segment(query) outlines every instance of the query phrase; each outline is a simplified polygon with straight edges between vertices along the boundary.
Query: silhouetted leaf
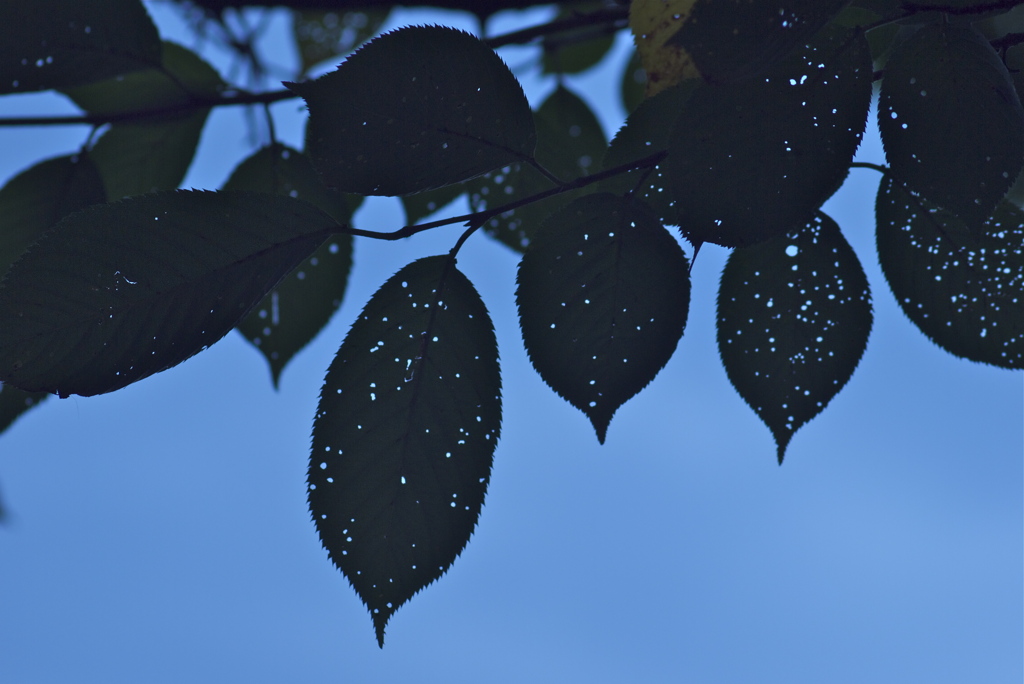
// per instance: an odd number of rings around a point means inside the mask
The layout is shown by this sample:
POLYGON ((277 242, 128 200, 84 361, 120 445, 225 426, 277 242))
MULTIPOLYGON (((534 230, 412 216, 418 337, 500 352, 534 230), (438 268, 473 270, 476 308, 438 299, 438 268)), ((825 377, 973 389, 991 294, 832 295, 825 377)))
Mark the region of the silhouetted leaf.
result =
POLYGON ((462 31, 440 27, 411 27, 388 33, 363 46, 334 71, 314 81, 287 85, 306 100, 310 111, 306 149, 327 186, 364 195, 406 195, 466 180, 507 164, 532 157, 536 139, 529 104, 517 80, 502 61, 484 42, 462 31))
POLYGON ((104 186, 97 170, 88 154, 54 158, 41 162, 15 176, 0 189, 0 271, 5 273, 12 263, 44 232, 65 215, 94 204, 106 202, 104 186))
POLYGON ((922 28, 894 51, 886 66, 878 111, 880 132, 893 175, 916 192, 974 224, 985 221, 1018 176, 1024 162, 1024 112, 1010 76, 997 53, 975 28, 957 24, 935 24, 922 28))
POLYGON ((156 29, 140 0, 32 0, 28 2, 11 0, 0 3, 0 94, 71 87, 154 66, 160 62, 160 43, 156 29))
POLYGON ((305 201, 265 194, 177 191, 150 194, 108 205, 98 205, 67 216, 42 238, 12 267, 0 291, 0 379, 21 389, 87 396, 112 391, 179 363, 223 337, 278 281, 315 250, 337 226, 334 220, 305 201))
MULTIPOLYGON (((91 205, 105 202, 106 198, 101 178, 90 158, 85 154, 55 158, 41 162, 12 178, 0 191, 0 269, 5 273, 35 240, 60 219, 73 212, 91 205)), ((48 393, 28 392, 0 383, 0 432, 4 431, 22 414, 47 397, 48 393)))
POLYGON ((357 11, 323 10, 309 10, 293 11, 292 31, 300 58, 301 73, 305 74, 314 66, 331 58, 348 53, 376 34, 390 12, 390 8, 370 9, 357 11))
POLYGON ((766 77, 735 83, 696 87, 675 122, 668 156, 650 194, 657 195, 662 189, 673 205, 675 219, 666 221, 680 226, 685 236, 693 242, 709 242, 732 247, 752 244, 803 225, 844 180, 865 126, 871 95, 872 65, 863 34, 830 27, 818 35, 814 42, 772 69, 766 77))
MULTIPOLYGON (((598 120, 585 102, 565 87, 559 86, 542 104, 535 114, 535 122, 538 137, 536 159, 542 166, 561 180, 567 182, 596 171, 606 146, 606 138, 598 120)), ((516 163, 468 182, 470 206, 473 211, 479 211, 516 201, 555 187, 554 183, 528 164, 516 163)), ((490 235, 520 253, 527 247, 532 236, 547 217, 588 191, 584 189, 560 194, 495 216, 484 224, 484 230, 490 235)))
POLYGON ((69 90, 65 93, 78 105, 91 114, 114 115, 148 110, 156 113, 113 123, 92 148, 91 155, 102 175, 109 199, 115 200, 152 191, 174 189, 179 185, 192 161, 209 109, 190 107, 193 103, 215 99, 224 85, 216 71, 193 52, 166 41, 163 45, 163 61, 160 67, 69 90))
POLYGON ((746 0, 696 0, 679 28, 666 43, 683 47, 704 79, 715 82, 747 79, 762 74, 806 43, 847 5, 850 0, 781 0, 777 2, 750 2, 746 0))
POLYGON ((590 419, 600 440, 603 444, 608 426, 617 408, 645 387, 668 362, 683 332, 688 312, 690 290, 687 259, 676 241, 660 224, 650 209, 638 200, 601 193, 582 197, 549 218, 534 237, 519 266, 516 294, 524 343, 533 364, 546 383, 590 419))
POLYGON ((466 192, 466 186, 462 183, 445 186, 424 192, 402 197, 401 201, 405 212, 407 225, 415 224, 451 203, 466 192))
POLYGON ((752 247, 734 249, 723 272, 718 293, 717 335, 719 351, 728 376, 735 389, 773 433, 780 465, 792 435, 803 425, 820 413, 851 377, 865 349, 873 321, 869 287, 860 262, 833 220, 821 213, 806 226, 752 247))
POLYGON ((14 387, 0 383, 0 432, 5 431, 23 414, 51 395, 44 392, 27 392, 14 387))
MULTIPOLYGON (((661 91, 642 101, 630 115, 611 141, 601 167, 608 169, 640 160, 668 149, 671 140, 672 124, 699 82, 694 79, 661 91)), ((675 217, 670 205, 670 199, 664 191, 658 191, 652 187, 652 182, 657 181, 660 165, 652 167, 633 171, 615 176, 602 183, 602 188, 615 192, 625 193, 643 186, 645 199, 663 221, 674 221, 675 217)))
POLYGON ((876 204, 878 258, 884 274, 897 301, 910 320, 938 346, 957 356, 1006 368, 1024 368, 1024 211, 1008 202, 1001 203, 979 232, 971 229, 960 219, 918 196, 912 195, 887 178, 882 181, 876 204))
MULTIPOLYGON (((285 365, 321 331, 341 304, 352 264, 352 236, 337 233, 299 265, 266 296, 238 326, 239 332, 260 350, 269 363, 275 388, 285 365)), ((274 144, 261 149, 238 165, 224 186, 224 190, 246 190, 295 197, 307 201, 330 215, 340 224, 348 223, 353 209, 362 201, 361 197, 343 195, 329 190, 321 184, 307 157, 298 151, 279 144, 274 144)))
POLYGON ((647 95, 653 95, 684 80, 697 77, 713 82, 736 81, 762 74, 806 42, 841 10, 848 0, 786 0, 779 2, 753 2, 747 0, 633 0, 630 7, 630 23, 641 60, 648 74, 647 95))
POLYGON ((465 547, 478 519, 486 491, 501 421, 500 377, 496 341, 489 316, 474 287, 445 255, 416 260, 399 271, 375 293, 349 332, 327 374, 314 424, 309 476, 309 507, 325 548, 370 611, 380 646, 390 616, 417 592, 441 576, 465 547))

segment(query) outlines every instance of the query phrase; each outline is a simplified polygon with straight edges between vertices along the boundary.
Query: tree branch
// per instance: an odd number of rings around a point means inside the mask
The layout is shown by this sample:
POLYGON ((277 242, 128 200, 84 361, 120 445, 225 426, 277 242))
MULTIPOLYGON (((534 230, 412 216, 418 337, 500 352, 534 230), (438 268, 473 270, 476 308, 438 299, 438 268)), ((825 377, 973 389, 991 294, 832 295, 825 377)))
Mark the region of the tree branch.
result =
POLYGON ((268 104, 287 99, 298 98, 297 94, 289 90, 282 90, 264 93, 239 93, 235 95, 227 95, 215 100, 196 99, 185 103, 166 107, 127 111, 108 114, 96 114, 57 116, 0 117, 0 126, 88 125, 93 126, 124 121, 133 121, 149 117, 191 113, 198 110, 223 106, 268 104))
POLYGON ((981 14, 995 11, 1008 10, 1024 4, 1024 0, 991 0, 993 1, 967 6, 961 6, 938 3, 915 2, 905 1, 901 3, 902 9, 909 13, 934 12, 940 12, 951 15, 962 15, 981 14))
MULTIPOLYGON (((480 15, 489 15, 507 9, 523 9, 551 4, 550 0, 411 0, 399 3, 394 0, 189 0, 189 4, 195 5, 214 12, 221 12, 225 9, 247 6, 282 7, 305 10, 354 11, 363 9, 393 7, 397 5, 421 6, 468 11, 480 15)), ((581 4, 587 0, 570 0, 567 4, 581 4)), ((182 0, 171 0, 177 4, 183 4, 182 0)))
POLYGON ((406 226, 394 231, 388 232, 371 231, 353 228, 349 226, 340 226, 338 232, 355 236, 391 241, 403 239, 427 230, 443 226, 463 223, 478 227, 493 217, 529 204, 560 194, 585 187, 609 178, 634 170, 656 166, 666 157, 667 151, 663 150, 645 157, 597 173, 581 177, 561 185, 495 208, 425 223, 406 226))
POLYGON ((615 30, 625 27, 629 12, 628 7, 613 7, 598 10, 593 12, 576 14, 571 16, 488 39, 484 41, 493 49, 507 45, 528 43, 540 37, 594 25, 609 24, 613 26, 615 30))
MULTIPOLYGON (((190 113, 198 110, 223 106, 271 104, 275 102, 298 97, 292 90, 279 90, 263 93, 254 93, 238 91, 233 95, 227 95, 215 100, 194 100, 173 106, 105 114, 95 114, 56 116, 0 117, 0 127, 26 126, 73 125, 97 126, 109 123, 138 120, 148 117, 190 113)), ((583 13, 494 37, 483 41, 493 49, 507 45, 528 43, 540 37, 593 25, 610 24, 616 31, 623 27, 618 25, 628 17, 628 8, 609 8, 587 13, 583 13)), ((381 3, 390 5, 395 3, 381 3)))

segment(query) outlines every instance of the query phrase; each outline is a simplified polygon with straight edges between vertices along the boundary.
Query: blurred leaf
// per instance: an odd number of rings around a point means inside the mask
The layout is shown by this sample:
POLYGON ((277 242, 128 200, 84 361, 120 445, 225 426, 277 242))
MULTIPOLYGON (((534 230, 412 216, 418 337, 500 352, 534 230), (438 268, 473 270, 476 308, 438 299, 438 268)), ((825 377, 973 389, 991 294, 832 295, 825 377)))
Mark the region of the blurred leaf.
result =
POLYGON ((406 215, 406 225, 412 225, 450 204, 466 192, 466 185, 458 183, 402 197, 401 201, 406 215))
POLYGON ((1020 173, 1024 160, 1024 113, 1011 78, 1001 60, 983 36, 968 25, 936 24, 924 27, 896 49, 887 63, 878 110, 879 127, 892 175, 931 201, 963 217, 970 224, 979 224, 987 219, 1020 173))
POLYGON ((305 74, 313 67, 336 56, 347 54, 376 34, 390 13, 390 8, 368 9, 353 11, 299 10, 293 12, 293 36, 298 49, 301 67, 301 73, 305 74))
POLYGON ((328 371, 314 423, 308 494, 310 509, 324 547, 370 611, 380 646, 390 616, 417 592, 444 574, 465 546, 477 522, 485 496, 501 422, 501 385, 496 341, 489 315, 472 285, 445 255, 416 260, 395 274, 376 292, 352 327, 328 371))
MULTIPOLYGON (((538 139, 536 157, 538 162, 562 181, 568 182, 596 171, 606 146, 606 138, 599 122, 587 104, 564 86, 559 86, 542 104, 534 116, 538 139)), ((468 182, 470 207, 475 212, 517 201, 556 186, 530 165, 516 163, 468 182)), ((501 214, 490 219, 483 227, 487 233, 513 249, 522 252, 528 245, 531 237, 549 215, 589 191, 583 189, 564 193, 501 214)))
POLYGON ((50 159, 39 163, 15 176, 0 189, 0 272, 6 273, 11 264, 41 235, 61 218, 73 212, 91 205, 106 202, 106 195, 102 180, 90 157, 83 154, 50 159))
POLYGON ((27 2, 8 0, 0 4, 0 94, 72 87, 155 66, 160 63, 160 42, 156 29, 140 0, 89 0, 85 2, 62 0, 34 0, 27 2))
POLYGON ((872 68, 864 34, 831 27, 818 35, 814 42, 772 69, 766 77, 735 83, 696 87, 674 123, 668 156, 659 173, 652 176, 652 206, 663 191, 675 214, 666 222, 679 225, 691 242, 709 242, 730 247, 749 245, 804 225, 843 182, 865 126, 871 98, 872 68))
POLYGON ((305 99, 310 111, 306 148, 325 183, 338 190, 366 195, 405 195, 463 181, 516 161, 532 158, 536 139, 529 105, 520 85, 504 63, 484 42, 462 31, 437 26, 404 28, 378 37, 355 52, 337 70, 309 83, 285 84, 305 99))
POLYGON ((897 301, 909 319, 937 345, 956 356, 1005 368, 1024 368, 1024 211, 1007 202, 1001 203, 992 217, 976 232, 960 219, 918 196, 908 193, 887 177, 881 184, 876 204, 878 257, 883 272, 897 301))
MULTIPOLYGON (((342 302, 352 264, 352 236, 337 233, 299 265, 274 288, 264 298, 238 326, 239 332, 260 351, 268 361, 275 387, 286 364, 322 330, 342 302)), ((346 196, 329 190, 321 184, 307 157, 298 151, 276 143, 261 149, 238 165, 224 186, 224 190, 246 190, 295 197, 309 202, 331 216, 340 224, 348 223, 352 212, 363 198, 356 196, 346 196)))
POLYGON ((777 457, 780 464, 793 434, 826 407, 851 377, 865 349, 872 325, 871 295, 861 264, 833 220, 821 213, 806 226, 758 245, 734 250, 723 271, 718 294, 717 334, 719 351, 730 382, 772 432, 777 445, 777 457))
POLYGON ((160 68, 137 72, 87 86, 67 90, 66 94, 80 107, 91 114, 114 115, 150 110, 157 113, 114 122, 93 147, 91 154, 103 178, 109 199, 115 200, 152 191, 174 189, 179 185, 192 161, 209 109, 190 107, 193 103, 214 100, 224 85, 217 72, 193 52, 166 41, 163 45, 163 62, 160 68))
POLYGON ((643 100, 646 86, 647 76, 639 57, 638 53, 634 51, 624 67, 620 88, 620 95, 623 107, 627 113, 633 112, 643 100))
POLYGON ((0 291, 0 380, 25 390, 88 396, 113 391, 185 360, 223 337, 292 269, 315 250, 337 228, 334 220, 305 201, 265 194, 173 191, 145 195, 113 204, 95 206, 65 217, 12 267, 0 291))
POLYGON ((11 386, 0 383, 0 433, 6 430, 23 414, 51 395, 45 392, 27 392, 11 386))
POLYGON ((181 118, 159 122, 122 123, 113 125, 93 147, 90 153, 102 175, 110 201, 160 190, 169 190, 178 187, 188 170, 203 129, 208 111, 204 110, 181 118))
POLYGON ((660 224, 649 208, 638 200, 603 193, 584 196, 550 217, 535 235, 519 266, 516 293, 524 344, 535 368, 548 385, 591 419, 599 441, 603 444, 608 426, 617 409, 646 386, 671 358, 686 324, 690 290, 687 259, 675 239, 660 224))
MULTIPOLYGON (((610 50, 614 42, 614 36, 605 25, 592 25, 580 27, 574 30, 546 36, 540 41, 543 52, 541 63, 543 73, 556 74, 578 74, 598 64, 610 50)), ((554 20, 564 19, 602 8, 603 2, 591 2, 589 3, 576 3, 570 7, 562 6, 554 20)))

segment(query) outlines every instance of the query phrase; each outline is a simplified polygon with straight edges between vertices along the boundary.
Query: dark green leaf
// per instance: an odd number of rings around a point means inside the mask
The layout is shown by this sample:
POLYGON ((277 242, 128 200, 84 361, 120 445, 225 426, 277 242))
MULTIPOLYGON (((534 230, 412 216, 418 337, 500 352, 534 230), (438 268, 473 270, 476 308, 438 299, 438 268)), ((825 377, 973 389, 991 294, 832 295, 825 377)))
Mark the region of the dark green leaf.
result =
POLYGON ((194 53, 172 43, 163 43, 163 61, 160 67, 77 88, 67 90, 65 94, 90 114, 113 115, 149 110, 155 113, 113 123, 110 128, 94 145, 91 154, 103 178, 109 199, 114 200, 153 191, 176 188, 184 177, 194 155, 209 109, 192 105, 215 99, 224 85, 216 71, 194 53))
POLYGON ((717 332, 719 350, 727 375, 737 391, 773 433, 780 465, 793 433, 822 411, 851 377, 865 349, 873 321, 869 287, 860 262, 834 222, 822 213, 806 226, 752 247, 736 249, 730 256, 721 279, 718 297, 717 332))
POLYGON ((12 267, 0 292, 0 380, 25 390, 88 396, 113 391, 183 361, 223 337, 274 286, 328 237, 337 225, 333 219, 304 201, 270 194, 172 191, 145 195, 114 204, 95 206, 68 216, 47 233, 12 267))
POLYGON ((957 356, 1006 368, 1024 368, 1024 211, 1007 202, 1001 203, 979 234, 954 215, 899 187, 892 180, 884 179, 880 187, 876 205, 877 219, 877 246, 880 265, 894 295, 906 315, 921 331, 940 347, 957 356))
POLYGON ((286 84, 305 99, 310 109, 306 148, 327 186, 364 195, 405 195, 463 181, 516 161, 532 158, 536 139, 529 105, 519 83, 498 56, 484 42, 462 31, 437 26, 404 28, 384 35, 361 47, 335 71, 309 83, 286 84))
POLYGON ((539 229, 519 266, 516 294, 524 343, 532 363, 547 384, 590 419, 602 444, 609 424, 617 408, 645 387, 668 362, 683 332, 688 311, 690 289, 687 260, 675 239, 662 227, 650 209, 638 200, 602 193, 582 197, 554 215, 539 229))
POLYGON ((667 43, 681 46, 685 50, 704 79, 713 82, 741 80, 764 73, 810 39, 841 10, 848 0, 786 0, 779 2, 752 2, 748 0, 696 0, 678 31, 667 43))
POLYGON ((0 191, 0 271, 5 273, 12 263, 44 232, 65 215, 94 204, 106 202, 106 193, 98 171, 88 155, 77 155, 56 158, 41 162, 12 178, 0 191))
POLYGON ((29 2, 8 0, 0 4, 0 94, 71 87, 154 66, 160 62, 160 44, 156 28, 139 0, 33 0, 29 2))
POLYGON ((0 383, 0 432, 4 431, 13 424, 15 420, 30 409, 38 405, 41 401, 50 396, 47 392, 27 392, 11 386, 0 383))
MULTIPOLYGON (((260 350, 269 363, 275 387, 286 364, 321 331, 342 302, 352 264, 352 236, 339 234, 333 236, 266 295, 238 327, 241 334, 260 350)), ((246 190, 295 197, 307 201, 330 215, 340 224, 348 223, 352 211, 362 198, 335 193, 321 185, 307 157, 299 152, 276 143, 261 149, 237 166, 224 186, 224 190, 246 190)))
POLYGON ((466 187, 462 184, 454 184, 431 190, 402 197, 401 201, 405 212, 407 225, 412 225, 429 216, 448 205, 466 192, 466 187))
POLYGON ((692 242, 710 242, 730 247, 749 245, 804 225, 844 180, 865 126, 871 96, 872 64, 863 34, 831 27, 818 34, 815 41, 772 69, 767 76, 740 83, 702 86, 694 90, 675 122, 668 157, 650 195, 663 191, 674 206, 675 219, 666 221, 678 225, 692 242))
MULTIPOLYGON (((606 148, 606 138, 598 120, 585 102, 565 87, 559 86, 542 104, 535 115, 537 135, 537 162, 562 181, 571 181, 595 171, 606 148)), ((470 204, 472 211, 481 211, 526 198, 555 187, 554 183, 528 164, 516 163, 468 183, 470 204)), ((483 226, 486 232, 516 251, 523 251, 545 218, 585 192, 581 190, 563 193, 493 217, 483 226)))
POLYGON ((886 66, 878 109, 879 126, 888 161, 895 177, 932 202, 955 213, 974 225, 986 220, 1017 177, 1024 163, 1024 112, 1010 76, 997 53, 974 27, 954 24, 936 24, 922 28, 894 51, 886 66))
POLYGON ((500 430, 501 388, 496 341, 488 313, 472 285, 445 255, 418 260, 400 270, 377 291, 350 330, 326 376, 314 425, 309 475, 309 507, 325 548, 370 610, 379 645, 383 646, 384 630, 391 615, 412 596, 445 573, 469 540, 481 511, 500 430))
POLYGON ((352 11, 302 10, 293 12, 293 35, 298 49, 301 67, 301 73, 305 74, 314 66, 331 58, 348 53, 376 34, 390 12, 389 8, 352 11))

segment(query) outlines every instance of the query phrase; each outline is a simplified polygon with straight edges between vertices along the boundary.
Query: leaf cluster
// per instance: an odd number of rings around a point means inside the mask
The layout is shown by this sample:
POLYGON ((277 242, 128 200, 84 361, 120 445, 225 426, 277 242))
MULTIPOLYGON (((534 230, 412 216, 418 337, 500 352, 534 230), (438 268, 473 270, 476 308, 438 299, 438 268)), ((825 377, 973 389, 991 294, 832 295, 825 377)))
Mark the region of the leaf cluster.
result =
MULTIPOLYGON (((243 90, 189 49, 162 41, 139 0, 72 3, 50 0, 0 7, 0 94, 56 89, 82 110, 82 117, 48 121, 0 120, 0 124, 87 123, 92 127, 80 150, 27 168, 0 189, 0 254, 6 274, 0 293, 0 427, 46 397, 108 393, 180 363, 236 329, 267 358, 275 385, 292 357, 319 333, 343 302, 356 237, 392 240, 457 222, 466 228, 448 253, 417 259, 386 280, 352 326, 327 371, 314 421, 308 480, 309 509, 324 546, 370 610, 379 644, 393 612, 448 569, 469 541, 483 505, 501 427, 501 380, 497 345, 487 308, 457 263, 461 245, 478 231, 521 253, 516 294, 523 345, 542 380, 588 418, 603 443, 616 410, 650 383, 673 355, 686 326, 696 254, 705 242, 732 249, 717 290, 717 344, 729 381, 773 434, 780 464, 795 432, 824 409, 852 376, 867 346, 872 325, 871 290, 858 257, 822 206, 846 180, 868 121, 874 92, 886 160, 876 201, 878 259, 890 288, 909 319, 933 342, 956 356, 1009 369, 1024 367, 1024 217, 1013 201, 1024 158, 1024 111, 1021 107, 1016 2, 908 3, 894 0, 746 2, 636 0, 627 7, 593 2, 562 3, 554 21, 490 40, 445 26, 410 26, 376 35, 388 15, 381 2, 318 10, 291 2, 299 67, 282 90, 243 90), (310 112, 303 150, 279 144, 267 113, 268 141, 239 163, 222 189, 179 191, 211 108, 300 96, 310 112), (609 142, 588 103, 560 78, 603 61, 617 32, 628 30, 637 48, 616 87, 630 116, 609 142), (537 67, 555 77, 558 86, 535 108, 496 49, 512 43, 535 44, 537 67), (387 233, 353 227, 351 215, 368 195, 400 196, 409 224, 387 233), (464 195, 471 213, 421 222, 464 195), (345 56, 335 70, 310 80, 319 63, 345 56)), ((252 36, 232 35, 223 2, 206 2, 205 26, 217 28, 256 74, 266 74, 252 36)))

